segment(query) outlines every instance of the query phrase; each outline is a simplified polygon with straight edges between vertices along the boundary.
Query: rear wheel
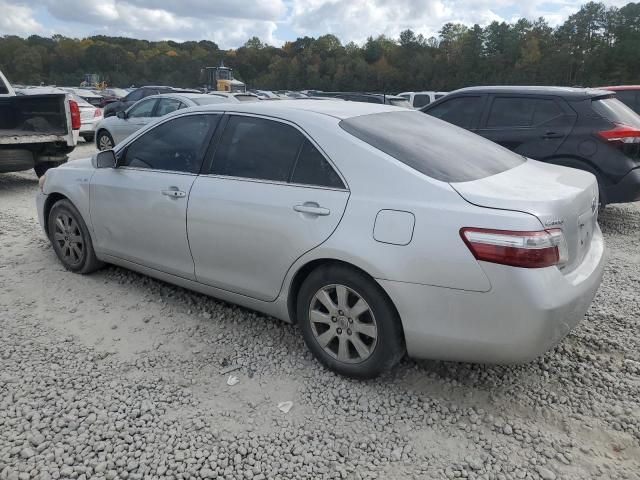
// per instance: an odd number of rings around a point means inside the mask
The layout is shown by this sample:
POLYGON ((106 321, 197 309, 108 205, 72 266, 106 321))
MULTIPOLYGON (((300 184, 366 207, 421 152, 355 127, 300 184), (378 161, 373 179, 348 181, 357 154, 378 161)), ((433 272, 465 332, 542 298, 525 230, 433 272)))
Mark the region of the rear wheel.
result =
POLYGON ((97 145, 98 149, 102 151, 104 150, 108 150, 113 148, 115 144, 110 134, 106 130, 101 130, 98 135, 97 140, 97 145))
POLYGON ((372 378, 395 365, 404 353, 403 335, 397 313, 381 287, 365 274, 355 269, 339 265, 327 265, 314 270, 302 284, 297 301, 297 317, 307 346, 320 362, 328 368, 342 375, 358 378, 372 378))
POLYGON ((65 268, 73 272, 85 274, 90 273, 104 265, 96 258, 91 239, 86 225, 77 209, 68 200, 64 199, 55 203, 49 212, 48 221, 48 233, 55 252, 65 268))

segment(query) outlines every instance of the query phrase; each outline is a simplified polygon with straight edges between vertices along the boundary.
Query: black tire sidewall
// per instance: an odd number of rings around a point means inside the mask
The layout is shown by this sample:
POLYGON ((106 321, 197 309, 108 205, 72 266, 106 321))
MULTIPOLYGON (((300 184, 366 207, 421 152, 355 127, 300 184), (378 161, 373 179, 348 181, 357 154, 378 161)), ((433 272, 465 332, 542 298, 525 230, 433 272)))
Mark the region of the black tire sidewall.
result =
POLYGON ((307 346, 317 359, 330 370, 345 376, 364 379, 373 378, 395 365, 400 359, 404 352, 404 344, 402 331, 398 314, 383 290, 375 281, 358 270, 340 265, 331 265, 321 267, 311 273, 303 283, 298 294, 296 307, 297 319, 307 346), (378 331, 377 343, 373 353, 367 360, 356 364, 348 364, 341 362, 327 354, 315 339, 309 319, 308 312, 311 299, 320 288, 332 284, 342 284, 357 292, 369 305, 375 317, 378 331))
POLYGON ((93 248, 90 236, 86 225, 81 215, 69 200, 58 200, 51 209, 47 220, 49 237, 53 248, 58 258, 66 269, 75 273, 84 273, 91 260, 93 253, 93 248), (71 265, 65 262, 58 246, 53 237, 55 230, 55 218, 60 211, 63 211, 74 218, 79 227, 85 247, 83 251, 83 260, 76 265, 71 265))

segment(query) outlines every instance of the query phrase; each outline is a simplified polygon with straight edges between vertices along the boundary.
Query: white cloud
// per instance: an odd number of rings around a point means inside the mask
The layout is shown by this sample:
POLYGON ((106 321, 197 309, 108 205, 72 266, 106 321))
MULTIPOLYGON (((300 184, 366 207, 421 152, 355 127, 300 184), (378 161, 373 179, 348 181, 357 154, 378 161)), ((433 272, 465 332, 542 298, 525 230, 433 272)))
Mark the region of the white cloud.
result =
MULTIPOLYGON (((448 22, 486 25, 493 21, 512 21, 523 16, 533 20, 543 15, 551 25, 558 25, 579 9, 584 0, 442 0, 301 0, 19 0, 0 0, 0 33, 14 33, 23 35, 60 33, 76 36, 99 34, 128 36, 153 40, 167 39, 180 40, 213 40, 222 48, 234 48, 240 46, 250 37, 257 36, 267 43, 278 45, 284 40, 277 35, 286 36, 288 41, 302 35, 316 36, 332 32, 345 43, 349 41, 364 42, 368 36, 382 34, 396 38, 402 30, 409 28, 428 37, 436 36, 442 25, 448 22)), ((605 4, 620 6, 627 0, 605 0, 605 4)))
POLYGON ((3 0, 0 0, 0 32, 3 34, 12 34, 26 36, 34 34, 43 33, 44 29, 33 17, 33 10, 27 6, 21 5, 16 5, 3 0))

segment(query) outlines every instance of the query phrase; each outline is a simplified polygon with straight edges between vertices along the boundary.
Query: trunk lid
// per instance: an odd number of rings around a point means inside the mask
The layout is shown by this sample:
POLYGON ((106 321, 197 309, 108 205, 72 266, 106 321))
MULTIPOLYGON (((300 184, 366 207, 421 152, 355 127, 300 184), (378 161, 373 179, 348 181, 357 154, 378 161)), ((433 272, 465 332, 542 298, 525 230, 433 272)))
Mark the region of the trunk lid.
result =
POLYGON ((569 261, 560 269, 567 274, 580 264, 590 246, 592 235, 597 225, 598 201, 598 185, 595 177, 588 172, 544 163, 533 160, 529 160, 523 164, 509 170, 477 180, 450 184, 466 201, 478 206, 497 209, 518 211, 532 214, 538 218, 545 229, 560 228, 565 236, 569 252, 569 261))

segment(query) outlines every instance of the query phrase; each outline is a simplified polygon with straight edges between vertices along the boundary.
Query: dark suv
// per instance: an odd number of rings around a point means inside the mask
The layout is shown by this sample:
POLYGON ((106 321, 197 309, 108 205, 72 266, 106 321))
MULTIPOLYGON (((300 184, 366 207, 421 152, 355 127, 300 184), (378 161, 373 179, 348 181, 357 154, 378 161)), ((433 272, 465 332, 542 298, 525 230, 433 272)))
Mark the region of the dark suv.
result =
POLYGON ((201 93, 197 90, 187 89, 178 89, 166 86, 144 86, 132 91, 123 98, 121 100, 109 103, 104 107, 104 118, 116 115, 119 112, 125 110, 138 101, 149 96, 166 93, 177 93, 181 92, 188 93, 201 93))
POLYGON ((597 177, 600 189, 601 204, 640 201, 640 117, 617 99, 612 91, 555 87, 473 87, 458 90, 425 107, 421 111, 476 133, 524 156, 542 161, 589 171, 597 177))

